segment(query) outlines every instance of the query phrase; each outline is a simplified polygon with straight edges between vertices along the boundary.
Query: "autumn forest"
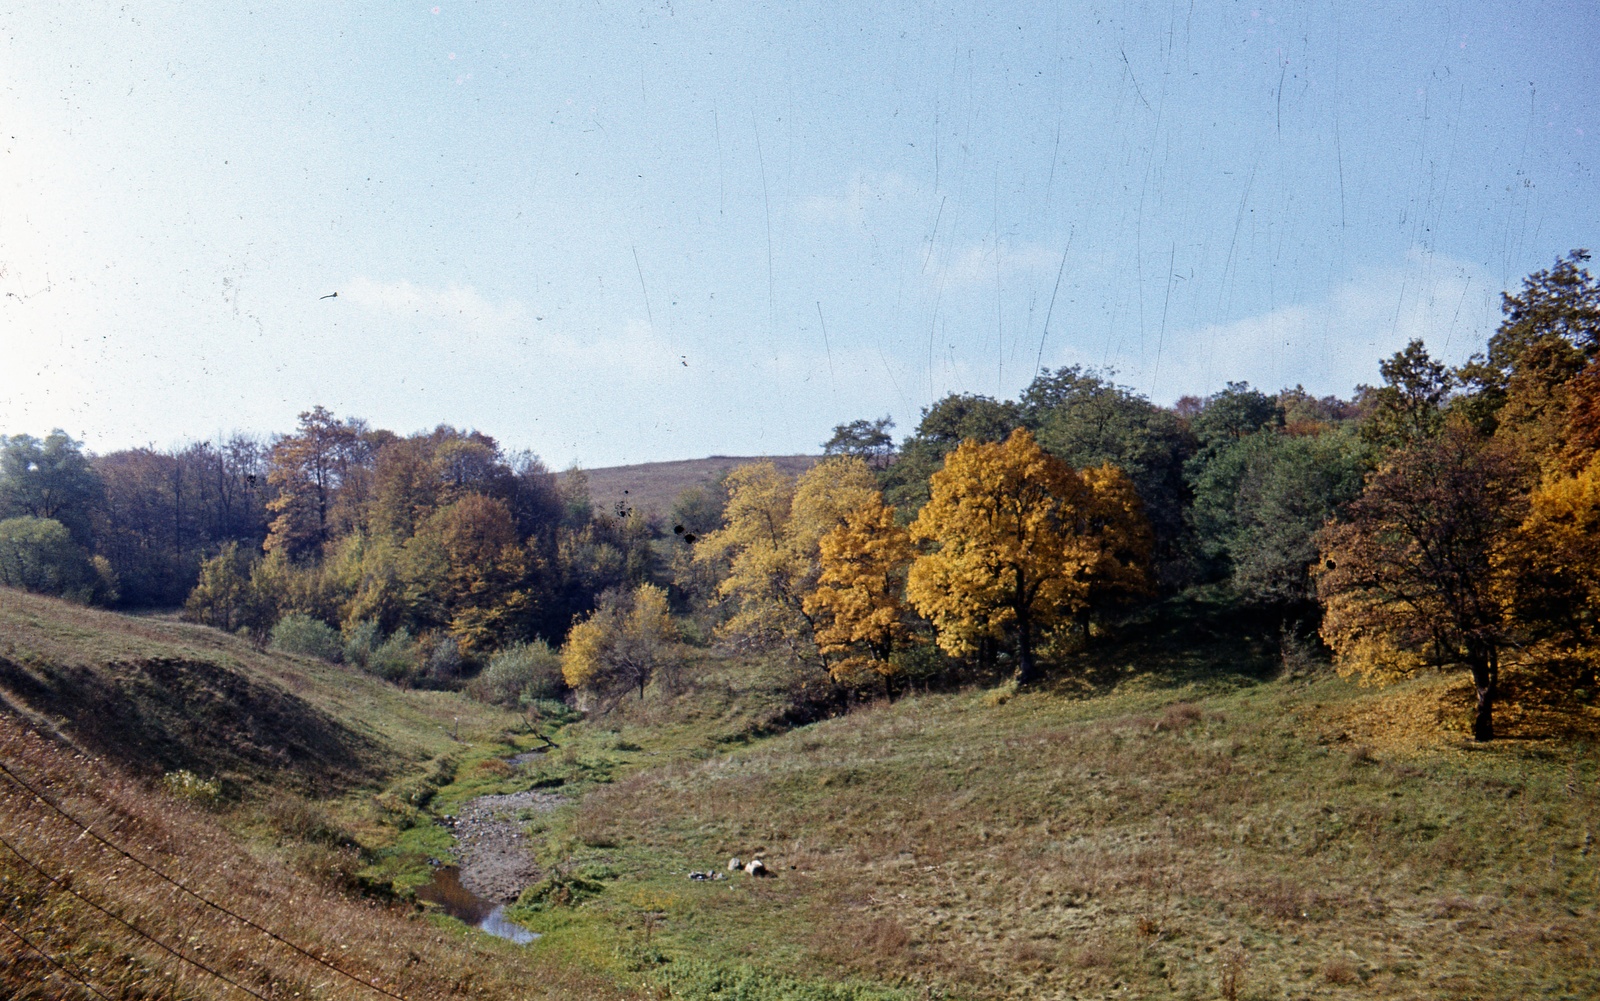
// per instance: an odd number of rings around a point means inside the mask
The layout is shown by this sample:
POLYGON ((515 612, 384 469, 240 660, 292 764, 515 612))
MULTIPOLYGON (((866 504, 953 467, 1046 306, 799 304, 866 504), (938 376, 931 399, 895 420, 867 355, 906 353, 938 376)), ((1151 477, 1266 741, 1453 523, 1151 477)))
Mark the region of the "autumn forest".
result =
POLYGON ((808 680, 794 696, 802 716, 857 698, 977 681, 1029 683, 1061 669, 1129 610, 1189 589, 1211 589, 1247 616, 1276 623, 1283 644, 1320 650, 1344 672, 1380 682, 1436 668, 1469 672, 1477 695, 1472 733, 1491 740, 1500 674, 1513 667, 1546 686, 1591 698, 1600 647, 1600 288, 1577 250, 1504 296, 1503 322, 1468 365, 1446 368, 1418 341, 1381 363, 1382 382, 1342 399, 1233 383, 1211 396, 1159 407, 1106 373, 1071 367, 1041 372, 1016 401, 954 394, 925 409, 914 432, 896 444, 888 418, 839 424, 815 467, 794 479, 759 461, 681 494, 670 511, 596 508, 580 469, 558 476, 531 454, 507 454, 490 435, 447 426, 405 436, 315 406, 270 441, 244 436, 167 451, 144 448, 91 456, 64 433, 5 438, 0 497, 0 584, 122 609, 168 609, 265 644, 347 663, 407 686, 459 689, 511 707, 574 695, 588 707, 675 686, 687 644, 779 651, 808 680))

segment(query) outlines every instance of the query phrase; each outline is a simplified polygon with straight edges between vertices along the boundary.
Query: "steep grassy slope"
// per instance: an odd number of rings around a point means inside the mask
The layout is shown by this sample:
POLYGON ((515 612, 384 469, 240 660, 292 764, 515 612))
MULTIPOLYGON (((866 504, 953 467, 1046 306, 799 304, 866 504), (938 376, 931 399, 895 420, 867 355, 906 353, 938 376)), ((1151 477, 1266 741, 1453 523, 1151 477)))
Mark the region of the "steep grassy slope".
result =
MULTIPOLYGON (((55 1001, 89 999, 263 998, 273 1001, 477 998, 591 999, 640 997, 613 979, 583 971, 554 951, 532 952, 423 915, 409 906, 349 898, 334 879, 311 874, 267 846, 245 844, 213 818, 20 726, 16 718, 0 711, 0 762, 111 844, 129 850, 146 868, 108 846, 7 778, 0 777, 0 997, 55 1001)), ((339 848, 326 845, 332 872, 339 870, 339 848)))
POLYGON ((183 768, 245 789, 263 785, 323 797, 381 784, 474 741, 490 738, 516 723, 515 717, 446 693, 404 691, 353 669, 256 649, 246 641, 211 629, 163 619, 128 617, 0 588, 0 700, 13 710, 138 774, 157 775, 183 768))

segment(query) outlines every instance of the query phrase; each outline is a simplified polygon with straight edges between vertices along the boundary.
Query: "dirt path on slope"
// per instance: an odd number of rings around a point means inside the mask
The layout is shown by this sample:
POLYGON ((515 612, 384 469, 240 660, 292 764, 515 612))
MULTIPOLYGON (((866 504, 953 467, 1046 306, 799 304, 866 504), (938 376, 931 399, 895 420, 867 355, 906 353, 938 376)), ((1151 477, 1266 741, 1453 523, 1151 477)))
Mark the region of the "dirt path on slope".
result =
POLYGON ((541 871, 533 856, 533 843, 522 831, 517 815, 525 811, 547 812, 566 802, 566 798, 551 792, 527 791, 513 794, 482 796, 470 801, 461 808, 452 825, 457 840, 456 851, 459 861, 459 880, 462 886, 483 899, 497 903, 513 901, 525 887, 539 880, 541 871))

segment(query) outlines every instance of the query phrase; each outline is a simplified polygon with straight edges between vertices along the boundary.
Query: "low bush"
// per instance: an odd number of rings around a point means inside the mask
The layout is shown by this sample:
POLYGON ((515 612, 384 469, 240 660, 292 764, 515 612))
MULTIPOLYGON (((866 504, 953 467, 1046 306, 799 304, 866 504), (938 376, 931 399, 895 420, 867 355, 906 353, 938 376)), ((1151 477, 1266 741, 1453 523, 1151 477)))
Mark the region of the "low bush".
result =
POLYGON ((346 624, 343 633, 344 642, 343 655, 345 661, 367 670, 373 652, 383 641, 381 630, 376 620, 368 619, 346 624))
POLYGON ((492 657, 486 669, 468 685, 468 693, 480 701, 512 708, 519 708, 536 704, 541 700, 553 700, 559 698, 565 690, 559 655, 541 639, 530 643, 517 643, 498 652, 492 657))
POLYGON ((316 657, 329 662, 340 662, 344 650, 337 633, 325 623, 302 613, 291 613, 281 619, 271 630, 269 644, 274 649, 284 652, 316 657))
POLYGON ((367 659, 366 668, 369 672, 396 683, 408 683, 416 673, 418 665, 418 655, 417 646, 408 631, 401 628, 372 650, 367 659))
POLYGON ((458 641, 452 636, 441 634, 422 644, 427 653, 420 680, 424 687, 454 688, 463 673, 464 663, 458 641))

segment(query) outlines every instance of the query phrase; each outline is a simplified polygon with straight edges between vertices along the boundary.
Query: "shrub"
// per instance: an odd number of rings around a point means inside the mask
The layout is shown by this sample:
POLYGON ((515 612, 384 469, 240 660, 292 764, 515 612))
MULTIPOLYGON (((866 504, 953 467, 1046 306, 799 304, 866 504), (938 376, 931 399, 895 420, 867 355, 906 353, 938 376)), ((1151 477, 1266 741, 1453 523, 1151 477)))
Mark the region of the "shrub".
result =
POLYGON ((560 697, 565 689, 559 655, 541 639, 530 643, 517 643, 494 654, 487 667, 469 686, 469 695, 481 701, 514 708, 560 697))
POLYGON ((241 550, 237 542, 227 542, 216 556, 201 562, 198 581, 186 600, 183 615, 185 619, 233 632, 241 630, 258 636, 273 617, 271 602, 265 600, 252 580, 253 562, 250 552, 241 550))
POLYGON ((398 630, 371 651, 365 667, 372 673, 396 683, 408 683, 413 677, 417 667, 417 646, 408 631, 402 628, 398 630))
POLYGON ((291 613, 279 621, 271 630, 270 647, 284 652, 315 657, 331 662, 338 662, 342 655, 342 645, 336 632, 325 623, 302 613, 291 613))
POLYGON ((87 551, 73 540, 67 528, 53 519, 24 516, 0 521, 0 584, 37 593, 61 597, 83 604, 96 603, 109 604, 117 599, 115 578, 107 561, 92 559, 87 551))
POLYGON ((441 635, 426 644, 427 654, 423 674, 426 681, 432 685, 442 687, 450 687, 458 680, 462 672, 463 662, 459 640, 448 635, 441 635))
POLYGON ((343 630, 344 641, 343 654, 345 662, 367 669, 374 650, 380 646, 383 640, 380 628, 376 620, 366 619, 346 624, 343 630))

